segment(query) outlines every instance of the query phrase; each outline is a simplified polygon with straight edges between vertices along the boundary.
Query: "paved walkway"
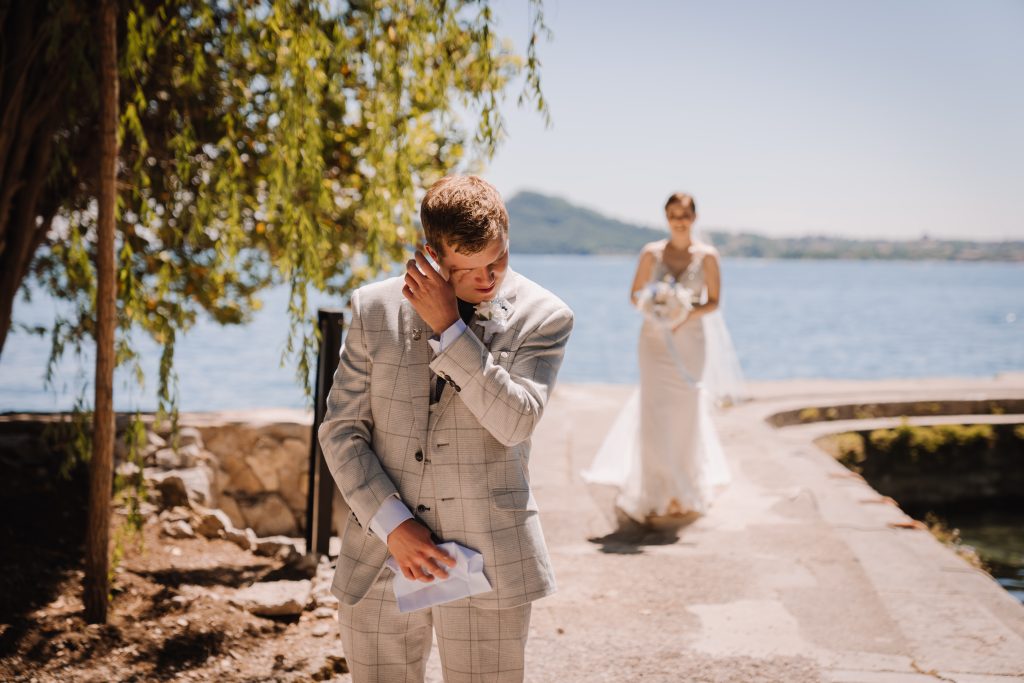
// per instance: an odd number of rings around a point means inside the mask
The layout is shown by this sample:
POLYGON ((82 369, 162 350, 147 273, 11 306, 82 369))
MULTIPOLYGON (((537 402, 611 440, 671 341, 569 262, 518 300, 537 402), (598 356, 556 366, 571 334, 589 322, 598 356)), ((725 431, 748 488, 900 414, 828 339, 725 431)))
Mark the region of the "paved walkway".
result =
MULTIPOLYGON (((535 604, 527 655, 529 681, 828 681, 848 683, 931 682, 986 683, 1024 680, 1024 608, 986 575, 974 569, 924 531, 891 527, 907 517, 810 443, 821 432, 800 427, 772 428, 764 418, 781 410, 838 403, 977 398, 1024 397, 1024 375, 991 380, 934 380, 907 382, 778 382, 752 386, 754 399, 717 417, 735 480, 708 515, 681 530, 626 542, 595 543, 587 539, 605 536, 614 528, 579 477, 632 388, 622 386, 560 385, 535 436, 531 470, 560 587, 559 593, 535 604)), ((430 666, 430 679, 440 681, 436 655, 430 666)))

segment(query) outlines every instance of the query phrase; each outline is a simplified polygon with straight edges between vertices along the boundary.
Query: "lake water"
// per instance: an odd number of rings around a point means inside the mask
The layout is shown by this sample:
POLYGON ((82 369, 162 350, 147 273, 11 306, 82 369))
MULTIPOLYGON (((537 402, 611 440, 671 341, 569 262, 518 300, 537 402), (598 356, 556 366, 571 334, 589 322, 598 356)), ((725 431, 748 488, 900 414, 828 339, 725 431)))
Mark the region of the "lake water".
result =
MULTIPOLYGON (((746 376, 758 380, 818 377, 871 379, 931 376, 988 376, 1007 371, 1024 371, 1024 264, 851 261, 802 261, 726 259, 723 264, 723 310, 746 376)), ((295 381, 293 368, 278 365, 287 333, 286 290, 268 292, 263 310, 245 327, 222 327, 203 320, 179 341, 176 361, 182 409, 196 410, 305 405, 302 391, 295 381)), ((634 257, 513 255, 513 267, 560 295, 576 312, 576 323, 559 380, 563 382, 634 383, 637 378, 635 347, 641 317, 629 306, 627 293, 635 265, 634 257)), ((60 367, 57 393, 41 388, 49 342, 13 331, 0 358, 0 411, 66 409, 72 405, 78 380, 92 371, 87 357, 84 366, 69 358, 60 367)), ((158 349, 140 339, 151 387, 144 392, 128 389, 127 373, 118 375, 116 407, 152 409, 158 349)), ((29 325, 50 323, 57 304, 37 295, 30 305, 19 299, 15 306, 15 320, 29 325)), ((319 298, 318 304, 338 304, 319 298)))

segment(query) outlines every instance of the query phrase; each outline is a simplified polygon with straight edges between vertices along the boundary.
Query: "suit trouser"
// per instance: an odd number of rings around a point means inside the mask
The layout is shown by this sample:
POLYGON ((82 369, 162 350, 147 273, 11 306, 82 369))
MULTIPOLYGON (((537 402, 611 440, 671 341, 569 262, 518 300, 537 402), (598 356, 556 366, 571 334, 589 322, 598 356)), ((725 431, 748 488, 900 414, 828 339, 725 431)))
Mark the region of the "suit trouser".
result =
POLYGON ((444 680, 450 683, 519 683, 524 680, 524 656, 532 604, 504 609, 486 609, 470 606, 468 598, 404 614, 399 613, 392 586, 394 574, 386 567, 366 596, 354 606, 341 605, 339 609, 340 630, 345 654, 354 683, 422 683, 432 643, 432 631, 436 631, 444 680))
MULTIPOLYGON (((432 633, 436 631, 444 679, 449 683, 521 683, 524 678, 524 657, 531 611, 530 603, 506 609, 486 609, 470 606, 468 598, 404 614, 399 613, 392 585, 394 576, 390 569, 384 568, 364 598, 353 606, 341 605, 339 609, 340 629, 344 650, 354 683, 422 683, 432 643, 432 633)), ((438 516, 433 477, 427 460, 421 479, 418 501, 425 504, 419 511, 421 521, 443 538, 443 533, 438 516)))

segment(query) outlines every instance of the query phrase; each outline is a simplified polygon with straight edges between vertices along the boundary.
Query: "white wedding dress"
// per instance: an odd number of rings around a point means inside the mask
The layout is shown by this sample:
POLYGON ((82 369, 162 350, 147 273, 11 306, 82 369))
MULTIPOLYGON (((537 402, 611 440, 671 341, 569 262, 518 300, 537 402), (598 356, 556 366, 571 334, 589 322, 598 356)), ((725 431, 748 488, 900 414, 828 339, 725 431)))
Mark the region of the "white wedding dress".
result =
MULTIPOLYGON (((691 512, 705 514, 717 492, 730 481, 730 472, 710 413, 716 400, 737 400, 739 391, 739 367, 721 316, 716 312, 688 320, 673 332, 655 321, 644 319, 638 346, 640 383, 613 424, 589 469, 582 474, 586 482, 617 487, 616 506, 630 517, 643 523, 649 516, 691 512)), ((692 291, 705 295, 703 258, 698 253, 677 280, 692 291)), ((651 282, 673 276, 662 261, 660 250, 651 277, 651 282)))

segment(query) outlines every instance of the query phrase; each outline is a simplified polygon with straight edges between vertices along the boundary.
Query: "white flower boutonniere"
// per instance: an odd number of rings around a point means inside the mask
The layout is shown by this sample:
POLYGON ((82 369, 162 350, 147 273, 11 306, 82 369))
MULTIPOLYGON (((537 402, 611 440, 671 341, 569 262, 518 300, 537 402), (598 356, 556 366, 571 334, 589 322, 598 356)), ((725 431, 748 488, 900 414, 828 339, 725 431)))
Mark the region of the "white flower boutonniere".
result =
POLYGON ((508 329, 509 323, 513 308, 510 302, 503 298, 499 297, 492 300, 478 303, 475 307, 477 322, 484 330, 483 340, 485 344, 489 342, 497 332, 503 332, 508 329))

